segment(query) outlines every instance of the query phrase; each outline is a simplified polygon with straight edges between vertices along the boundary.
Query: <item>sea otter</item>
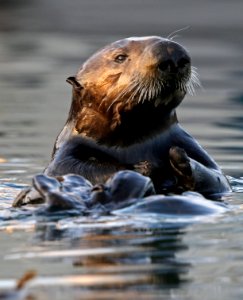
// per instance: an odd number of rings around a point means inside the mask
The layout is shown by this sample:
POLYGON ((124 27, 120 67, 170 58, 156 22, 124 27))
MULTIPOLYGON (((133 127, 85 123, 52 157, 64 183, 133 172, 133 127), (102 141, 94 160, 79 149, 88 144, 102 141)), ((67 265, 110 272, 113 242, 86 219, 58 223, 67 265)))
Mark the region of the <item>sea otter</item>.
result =
POLYGON ((144 197, 155 194, 171 195, 180 194, 187 191, 195 191, 210 199, 218 199, 225 193, 231 191, 228 181, 216 163, 198 143, 195 139, 182 129, 178 121, 175 109, 181 103, 187 92, 193 92, 194 86, 199 83, 195 70, 191 65, 191 59, 189 53, 179 44, 171 40, 156 36, 128 38, 112 43, 91 56, 83 65, 76 75, 66 79, 73 87, 72 103, 66 124, 56 140, 51 161, 45 170, 43 176, 38 176, 33 179, 33 187, 21 192, 14 201, 13 206, 19 206, 31 203, 39 203, 45 201, 56 208, 69 207, 72 196, 81 203, 87 198, 86 205, 99 202, 106 203, 118 200, 133 198, 135 194, 142 197, 138 190, 147 190, 147 179, 137 176, 137 172, 151 180, 151 186, 148 190, 150 194, 144 192, 144 197), (82 176, 91 183, 87 185, 88 195, 78 188, 76 183, 84 180, 68 174, 75 174, 82 176), (126 185, 128 190, 124 193, 123 189, 126 185))
POLYGON ((85 62, 76 75, 66 80, 73 85, 73 99, 67 122, 56 141, 51 162, 44 172, 48 175, 57 176, 72 173, 82 175, 93 184, 104 183, 111 175, 120 170, 133 170, 151 178, 157 193, 180 192, 188 190, 196 191, 208 196, 229 191, 230 187, 227 180, 215 162, 201 147, 194 138, 182 129, 178 122, 175 109, 180 104, 187 92, 191 92, 198 83, 197 75, 191 64, 190 54, 179 44, 171 40, 156 36, 127 38, 117 41, 98 51, 85 62))

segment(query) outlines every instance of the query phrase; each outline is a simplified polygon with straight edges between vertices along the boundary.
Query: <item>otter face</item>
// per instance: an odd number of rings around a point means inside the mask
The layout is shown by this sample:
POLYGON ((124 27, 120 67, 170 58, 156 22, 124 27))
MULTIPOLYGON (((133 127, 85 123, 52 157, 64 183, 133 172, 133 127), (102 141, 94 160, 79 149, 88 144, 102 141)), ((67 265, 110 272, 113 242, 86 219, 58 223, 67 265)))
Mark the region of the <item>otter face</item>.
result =
MULTIPOLYGON (((136 135, 140 138, 148 136, 153 132, 157 132, 176 120, 174 109, 183 99, 187 91, 192 92, 195 84, 199 84, 196 74, 191 64, 190 56, 182 46, 170 40, 155 36, 129 38, 120 40, 109 45, 97 52, 85 62, 75 77, 68 78, 68 82, 73 85, 73 99, 66 126, 70 135, 79 134, 90 137, 98 141, 112 144, 111 135, 115 137, 117 131, 123 132, 119 144, 128 144, 126 135, 127 129, 134 128, 134 141, 136 135), (143 125, 146 118, 151 124, 148 129, 143 125)), ((66 137, 66 130, 62 134, 66 137)), ((117 139, 113 138, 114 145, 117 139)))
POLYGON ((191 60, 189 55, 185 49, 180 45, 170 40, 159 37, 153 36, 152 37, 130 38, 125 39, 112 43, 96 53, 83 65, 76 76, 76 80, 97 99, 99 97, 99 106, 104 108, 104 110, 108 110, 120 103, 124 108, 125 103, 129 109, 136 104, 148 101, 153 102, 155 106, 161 105, 165 106, 176 98, 175 107, 179 104, 184 97, 187 91, 192 92, 195 84, 199 83, 195 72, 191 65, 191 60))

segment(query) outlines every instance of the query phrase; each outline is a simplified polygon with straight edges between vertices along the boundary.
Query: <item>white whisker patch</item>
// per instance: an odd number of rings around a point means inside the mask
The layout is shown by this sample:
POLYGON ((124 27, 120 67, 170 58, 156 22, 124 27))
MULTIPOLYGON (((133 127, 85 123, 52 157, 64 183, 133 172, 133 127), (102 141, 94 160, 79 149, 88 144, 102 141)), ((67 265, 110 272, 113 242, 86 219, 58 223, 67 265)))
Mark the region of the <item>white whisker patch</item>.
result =
MULTIPOLYGON (((109 106, 108 105, 107 111, 108 111, 117 104, 122 102, 125 106, 130 104, 131 106, 148 101, 153 101, 156 107, 162 102, 166 105, 171 101, 172 97, 169 96, 162 96, 164 91, 166 95, 168 88, 173 88, 184 93, 187 92, 192 95, 195 93, 195 88, 201 86, 198 74, 195 67, 191 67, 191 72, 180 76, 175 76, 174 82, 170 79, 164 78, 156 73, 150 74, 143 78, 140 73, 134 74, 129 85, 128 85, 118 93, 109 106)), ((101 103, 105 102, 107 98, 105 97, 101 103)))
POLYGON ((195 93, 195 88, 197 87, 201 87, 201 82, 200 84, 199 76, 197 72, 195 67, 191 67, 191 75, 189 80, 187 84, 186 85, 187 90, 190 95, 194 95, 195 93))

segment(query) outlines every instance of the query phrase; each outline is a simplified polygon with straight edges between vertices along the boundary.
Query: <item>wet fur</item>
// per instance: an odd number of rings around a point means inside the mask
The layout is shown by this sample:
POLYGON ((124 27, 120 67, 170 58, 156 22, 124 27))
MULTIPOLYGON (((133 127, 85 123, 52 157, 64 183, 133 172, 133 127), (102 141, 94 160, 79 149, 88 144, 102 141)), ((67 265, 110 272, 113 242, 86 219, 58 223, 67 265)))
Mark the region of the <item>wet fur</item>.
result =
POLYGON ((199 82, 195 69, 191 67, 189 54, 178 44, 159 37, 150 37, 146 38, 125 39, 109 45, 92 56, 82 67, 76 76, 67 79, 73 86, 73 100, 66 125, 58 137, 53 152, 53 159, 45 171, 47 175, 56 176, 71 173, 82 175, 93 183, 103 183, 117 171, 127 169, 136 171, 150 177, 154 184, 157 193, 181 192, 188 189, 192 189, 205 194, 217 193, 231 190, 227 181, 217 165, 193 138, 184 131, 178 123, 175 109, 183 99, 187 91, 193 93, 195 87, 199 82), (163 72, 164 62, 167 58, 168 53, 180 62, 181 58, 185 60, 185 64, 175 71, 173 66, 163 72), (189 170, 192 166, 197 171, 187 177, 182 174, 184 169, 180 165, 180 158, 184 156, 179 148, 185 150, 185 162, 189 170), (120 53, 126 53, 127 57, 125 64, 115 64, 115 58, 120 53), (173 147, 178 147, 174 152, 169 150, 173 147), (196 176, 202 170, 202 176, 196 176))

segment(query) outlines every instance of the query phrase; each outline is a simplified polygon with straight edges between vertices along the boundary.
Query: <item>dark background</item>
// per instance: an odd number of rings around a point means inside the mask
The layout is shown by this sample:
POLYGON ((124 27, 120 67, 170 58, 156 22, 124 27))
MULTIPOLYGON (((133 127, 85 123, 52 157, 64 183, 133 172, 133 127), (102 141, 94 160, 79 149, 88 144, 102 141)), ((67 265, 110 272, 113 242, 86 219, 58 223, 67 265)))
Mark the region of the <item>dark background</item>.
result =
POLYGON ((197 1, 187 0, 183 1, 173 0, 126 0, 122 1, 110 0, 61 0, 57 1, 39 0, 1 0, 0 22, 1 30, 7 31, 34 32, 44 32, 68 33, 72 35, 77 34, 81 37, 89 35, 112 35, 117 36, 157 34, 164 35, 168 34, 172 31, 187 26, 192 27, 184 34, 191 36, 213 38, 225 38, 225 35, 231 35, 232 39, 242 42, 242 9, 243 5, 241 0, 237 0, 229 1, 225 0, 205 1, 197 1))

